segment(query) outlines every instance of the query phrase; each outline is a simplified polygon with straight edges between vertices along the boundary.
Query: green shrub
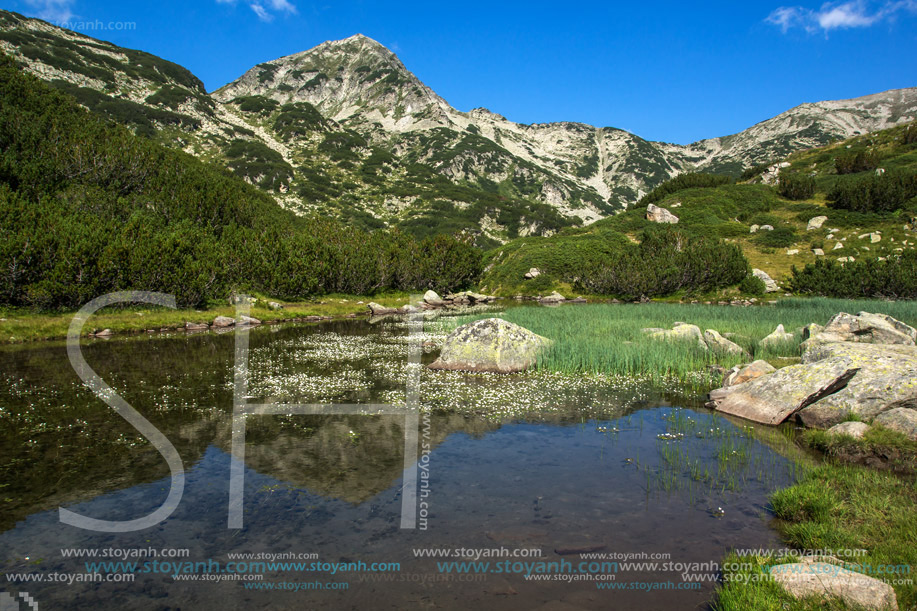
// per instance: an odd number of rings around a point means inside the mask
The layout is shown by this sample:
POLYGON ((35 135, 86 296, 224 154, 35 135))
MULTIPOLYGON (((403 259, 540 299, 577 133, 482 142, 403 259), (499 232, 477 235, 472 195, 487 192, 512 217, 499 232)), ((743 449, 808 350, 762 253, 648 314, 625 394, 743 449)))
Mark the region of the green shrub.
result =
POLYGON ((843 153, 835 158, 835 168, 838 174, 850 174, 877 169, 879 162, 878 156, 874 151, 868 150, 862 150, 843 153))
POLYGON ((739 285, 739 290, 745 294, 757 296, 763 296, 766 292, 766 286, 763 280, 753 275, 747 275, 739 285))
POLYGON ((698 173, 684 173, 664 182, 655 188, 649 193, 641 198, 635 207, 644 207, 650 203, 655 203, 660 201, 671 194, 686 189, 697 188, 714 187, 733 183, 734 179, 728 176, 714 174, 698 173))
POLYGON ((762 246, 774 248, 780 248, 790 246, 796 243, 797 237, 792 228, 786 227, 776 227, 771 231, 759 231, 754 241, 762 246))
POLYGON ((815 180, 814 176, 797 173, 781 172, 779 177, 778 188, 778 193, 783 197, 793 200, 799 200, 811 198, 815 192, 815 180))
POLYGON ((850 177, 845 180, 839 180, 828 196, 829 207, 864 213, 878 213, 889 212, 903 208, 911 198, 917 197, 917 172, 902 170, 888 171, 878 176, 871 174, 860 177, 850 177))
POLYGON ((868 298, 883 297, 897 299, 917 299, 917 252, 906 251, 899 256, 889 257, 885 262, 874 259, 868 259, 842 264, 838 262, 820 258, 813 264, 808 264, 802 270, 793 266, 789 287, 795 293, 844 298, 868 298))

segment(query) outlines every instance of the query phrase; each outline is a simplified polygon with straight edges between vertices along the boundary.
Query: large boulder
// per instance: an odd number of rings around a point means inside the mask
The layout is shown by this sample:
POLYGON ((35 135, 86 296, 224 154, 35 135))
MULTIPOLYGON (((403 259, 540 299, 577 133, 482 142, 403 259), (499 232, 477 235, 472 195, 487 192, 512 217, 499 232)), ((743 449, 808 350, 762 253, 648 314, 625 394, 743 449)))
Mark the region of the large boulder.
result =
POLYGON ((556 291, 554 291, 549 295, 539 298, 539 301, 543 303, 560 303, 566 301, 565 297, 556 291))
POLYGON ((763 281, 765 285, 765 289, 767 293, 773 292, 777 292, 781 290, 781 289, 777 284, 767 273, 762 270, 758 269, 753 269, 752 271, 753 275, 763 281))
POLYGON ((379 304, 375 302, 370 302, 367 306, 370 310, 372 316, 383 316, 393 314, 400 314, 402 313, 399 309, 395 308, 386 307, 379 304))
POLYGON ((874 424, 879 424, 889 429, 896 431, 905 435, 911 439, 917 441, 917 409, 902 407, 898 407, 882 413, 874 419, 874 424))
POLYGON ((707 345, 704 340, 704 336, 699 327, 692 324, 678 323, 670 330, 657 331, 650 334, 650 338, 672 341, 682 341, 696 343, 701 348, 707 350, 707 345))
POLYGON ((652 204, 647 205, 646 219, 652 222, 658 223, 677 224, 679 220, 679 218, 666 209, 656 206, 652 204))
POLYGON ((710 406, 722 412, 764 424, 777 425, 801 409, 844 387, 857 371, 847 358, 838 357, 808 365, 796 365, 783 368, 770 375, 763 376, 741 384, 715 390, 709 394, 710 406))
POLYGON ((212 326, 215 328, 227 328, 235 325, 235 320, 232 318, 223 316, 219 316, 214 319, 212 326))
POLYGON ((428 290, 423 296, 423 301, 427 304, 435 307, 439 307, 443 305, 443 300, 436 292, 432 290, 428 290))
POLYGON ((541 275, 541 271, 537 268, 533 267, 523 275, 525 279, 533 279, 541 275))
POLYGON ((902 345, 882 345, 852 342, 834 342, 814 345, 805 351, 802 358, 803 367, 842 358, 859 370, 844 388, 802 409, 796 418, 808 427, 828 428, 843 421, 851 414, 868 421, 882 413, 900 407, 917 407, 917 347, 902 345))
POLYGON ((447 336, 439 357, 429 368, 437 370, 447 370, 507 373, 521 372, 532 367, 536 364, 539 353, 551 343, 549 340, 515 324, 496 318, 489 318, 476 321, 460 326, 447 336))
POLYGON ((703 333, 703 338, 709 348, 715 352, 721 354, 729 354, 750 356, 741 346, 725 338, 718 332, 712 329, 708 329, 703 333))
POLYGON ((818 597, 823 598, 837 598, 843 601, 846 607, 879 611, 897 611, 898 607, 895 593, 892 587, 885 582, 870 576, 850 570, 836 564, 825 562, 800 562, 772 566, 769 572, 774 581, 795 598, 818 597))
POLYGON ((842 312, 834 316, 820 333, 807 340, 806 348, 816 343, 839 342, 857 342, 877 344, 890 344, 915 345, 917 341, 917 330, 887 315, 879 313, 860 312, 855 315, 842 312))

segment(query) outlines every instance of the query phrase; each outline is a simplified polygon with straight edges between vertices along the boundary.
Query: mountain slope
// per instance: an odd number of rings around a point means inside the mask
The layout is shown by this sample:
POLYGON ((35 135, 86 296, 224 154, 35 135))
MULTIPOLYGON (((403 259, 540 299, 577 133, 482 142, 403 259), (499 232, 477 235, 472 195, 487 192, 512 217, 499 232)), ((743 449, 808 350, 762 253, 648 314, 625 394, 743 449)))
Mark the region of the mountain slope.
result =
POLYGON ((166 144, 226 166, 300 215, 317 211, 366 228, 396 226, 419 235, 464 230, 484 246, 526 235, 549 235, 563 227, 587 224, 626 208, 658 184, 684 171, 715 171, 737 175, 747 167, 780 159, 790 152, 917 118, 917 89, 897 90, 851 100, 805 104, 736 134, 683 146, 647 141, 625 131, 568 122, 522 125, 482 108, 460 113, 413 75, 391 51, 361 34, 255 66, 235 81, 208 95, 195 77, 175 64, 61 29, 38 20, 0 11, 0 47, 41 78, 74 95, 83 105, 166 144))

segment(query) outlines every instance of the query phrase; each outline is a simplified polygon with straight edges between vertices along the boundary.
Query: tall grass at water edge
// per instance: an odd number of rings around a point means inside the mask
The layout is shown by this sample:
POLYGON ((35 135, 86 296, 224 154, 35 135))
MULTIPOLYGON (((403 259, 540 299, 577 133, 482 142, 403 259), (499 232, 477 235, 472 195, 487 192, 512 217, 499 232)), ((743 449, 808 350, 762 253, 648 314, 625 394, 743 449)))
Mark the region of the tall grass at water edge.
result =
MULTIPOLYGON (((907 301, 848 300, 820 298, 800 299, 781 299, 777 304, 745 307, 661 303, 639 304, 595 304, 555 307, 540 306, 509 308, 498 316, 552 340, 553 344, 539 359, 539 369, 569 373, 593 373, 632 376, 653 380, 676 379, 699 391, 709 388, 720 380, 707 369, 707 365, 718 364, 727 368, 749 360, 747 356, 722 354, 704 349, 695 342, 661 341, 650 337, 645 328, 671 328, 676 321, 695 324, 702 330, 715 329, 745 349, 754 359, 765 359, 778 366, 789 364, 800 356, 801 328, 810 323, 826 324, 831 317, 842 311, 853 313, 864 311, 887 314, 910 325, 917 325, 917 302, 907 301), (783 324, 787 332, 794 333, 794 340, 778 345, 760 346, 759 342, 779 325, 783 324)), ((477 315, 451 321, 457 326, 486 315, 477 315)))

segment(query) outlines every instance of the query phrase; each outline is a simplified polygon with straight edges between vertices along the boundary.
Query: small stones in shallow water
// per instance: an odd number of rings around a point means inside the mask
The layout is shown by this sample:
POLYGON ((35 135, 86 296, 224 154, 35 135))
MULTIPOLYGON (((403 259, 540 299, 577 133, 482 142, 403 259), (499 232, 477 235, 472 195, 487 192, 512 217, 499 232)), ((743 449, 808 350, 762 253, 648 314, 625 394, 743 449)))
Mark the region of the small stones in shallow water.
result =
POLYGON ((721 507, 718 507, 710 513, 715 517, 720 518, 725 516, 725 510, 721 507))

